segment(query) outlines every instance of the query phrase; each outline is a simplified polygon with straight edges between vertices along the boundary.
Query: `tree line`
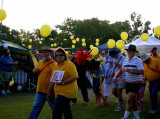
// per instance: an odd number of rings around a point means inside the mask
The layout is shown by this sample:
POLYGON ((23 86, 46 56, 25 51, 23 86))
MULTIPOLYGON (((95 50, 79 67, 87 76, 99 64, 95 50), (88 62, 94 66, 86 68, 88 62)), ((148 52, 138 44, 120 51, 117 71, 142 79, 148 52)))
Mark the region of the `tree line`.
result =
MULTIPOLYGON (((70 36, 74 35, 74 38, 78 38, 81 40, 82 38, 86 39, 86 47, 89 47, 91 44, 95 46, 95 41, 98 37, 99 41, 99 44, 107 43, 108 39, 114 39, 115 41, 120 40, 120 36, 121 32, 127 32, 128 34, 128 38, 127 42, 130 42, 135 39, 139 37, 143 33, 148 33, 149 35, 153 35, 149 32, 151 32, 151 26, 150 28, 151 22, 149 21, 142 22, 142 17, 141 15, 136 13, 137 12, 133 12, 130 16, 130 21, 126 20, 122 22, 123 21, 118 21, 114 23, 110 23, 110 21, 106 20, 99 20, 98 18, 94 18, 81 20, 75 20, 71 18, 69 18, 65 19, 63 23, 54 27, 56 28, 52 30, 50 35, 48 37, 44 38, 40 35, 40 29, 36 29, 32 32, 21 29, 20 31, 12 29, 8 27, 3 25, 2 27, 3 29, 3 33, 7 33, 7 39, 11 41, 20 45, 25 44, 26 47, 30 44, 32 45, 32 48, 39 48, 43 45, 45 45, 49 46, 54 43, 56 43, 58 47, 62 47, 67 48, 67 47, 71 48, 72 43, 70 39, 70 36), (32 43, 30 43, 29 44, 29 39, 32 39, 32 43), (40 40, 42 40, 42 44, 38 44, 40 40), (22 42, 21 40, 22 38, 26 39, 22 42)), ((82 47, 82 43, 80 40, 76 45, 76 47, 82 47)), ((3 35, 0 37, 4 39, 3 35)))

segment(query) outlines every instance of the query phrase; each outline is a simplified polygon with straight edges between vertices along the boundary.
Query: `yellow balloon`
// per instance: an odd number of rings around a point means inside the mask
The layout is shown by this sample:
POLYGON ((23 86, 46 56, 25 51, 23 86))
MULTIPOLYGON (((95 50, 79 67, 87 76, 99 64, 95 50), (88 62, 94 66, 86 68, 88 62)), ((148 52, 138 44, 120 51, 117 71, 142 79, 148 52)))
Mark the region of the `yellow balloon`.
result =
POLYGON ((91 50, 94 46, 92 45, 90 45, 91 50))
POLYGON ((55 46, 53 45, 55 44, 51 44, 51 47, 55 46))
POLYGON ((149 37, 147 33, 143 33, 141 36, 141 38, 143 41, 147 41, 149 37))
POLYGON ((54 44, 55 48, 57 45, 55 42, 54 44))
POLYGON ((21 41, 23 42, 25 39, 26 38, 22 38, 21 41))
POLYGON ((67 51, 64 52, 68 55, 70 53, 67 51))
POLYGON ((39 41, 39 44, 42 44, 42 41, 39 41))
POLYGON ((136 48, 137 52, 139 48, 138 47, 137 45, 136 48))
POLYGON ((99 42, 96 42, 95 45, 98 46, 99 46, 99 42))
POLYGON ((97 55, 99 51, 97 47, 93 47, 91 53, 92 56, 96 56, 97 55))
POLYGON ((75 45, 72 45, 72 48, 75 48, 75 45))
POLYGON ((32 42, 32 39, 29 39, 29 42, 32 42))
POLYGON ((42 37, 48 37, 50 35, 51 31, 51 29, 49 25, 42 25, 40 29, 40 33, 42 37))
POLYGON ((29 50, 31 48, 33 47, 30 45, 28 45, 29 50))
POLYGON ((109 39, 107 43, 108 48, 114 48, 115 46, 115 41, 113 39, 109 39))
POLYGON ((0 21, 4 20, 6 17, 7 16, 5 10, 0 9, 0 21))
POLYGON ((122 49, 124 49, 124 46, 125 44, 123 40, 118 40, 116 43, 116 47, 121 50, 122 49))
POLYGON ((72 40, 72 43, 75 44, 76 44, 76 40, 72 40))
POLYGON ((82 43, 82 46, 85 47, 86 45, 86 43, 82 43))
POLYGON ((83 44, 85 41, 84 37, 82 40, 83 44))
POLYGON ((96 42, 99 42, 99 39, 96 39, 96 42))
POLYGON ((157 26, 154 30, 155 37, 156 36, 160 36, 160 26, 157 26))
POLYGON ((128 33, 126 32, 122 32, 121 35, 120 35, 122 40, 127 40, 128 36, 128 33))
POLYGON ((76 40, 78 43, 80 39, 78 38, 76 38, 76 40))
POLYGON ((74 36, 70 36, 70 39, 73 40, 74 38, 74 36))

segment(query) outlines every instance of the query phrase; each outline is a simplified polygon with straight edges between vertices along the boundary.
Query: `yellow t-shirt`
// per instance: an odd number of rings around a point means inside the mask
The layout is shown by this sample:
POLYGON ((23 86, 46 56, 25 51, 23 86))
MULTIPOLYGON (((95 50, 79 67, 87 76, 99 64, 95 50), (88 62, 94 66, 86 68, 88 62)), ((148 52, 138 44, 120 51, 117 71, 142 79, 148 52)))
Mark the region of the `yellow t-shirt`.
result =
MULTIPOLYGON (((149 81, 153 81, 158 79, 159 78, 159 74, 151 70, 147 67, 147 64, 143 63, 144 65, 144 75, 147 79, 149 81)), ((156 59, 151 59, 150 62, 149 66, 153 69, 159 72, 160 72, 160 62, 156 59)))
POLYGON ((152 59, 158 59, 159 62, 160 60, 160 55, 156 54, 158 55, 155 57, 152 55, 149 57, 152 59))
MULTIPOLYGON (((55 67, 56 63, 57 62, 54 62, 48 66, 40 73, 38 77, 37 88, 37 92, 48 93, 48 88, 51 77, 52 69, 55 67)), ((38 67, 36 67, 40 70, 47 64, 50 62, 49 60, 49 62, 44 64, 43 60, 40 60, 38 63, 38 67)), ((54 60, 50 60, 52 61, 54 60)))
MULTIPOLYGON (((54 88, 55 96, 60 95, 64 96, 68 98, 76 98, 77 96, 78 87, 77 84, 77 80, 73 81, 73 82, 62 85, 56 85, 55 83, 54 88)), ((70 77, 78 78, 78 73, 76 69, 76 66, 70 61, 66 60, 62 66, 60 67, 57 65, 53 68, 52 73, 53 75, 54 71, 64 71, 64 75, 63 76, 62 81, 66 81, 64 80, 70 77)))

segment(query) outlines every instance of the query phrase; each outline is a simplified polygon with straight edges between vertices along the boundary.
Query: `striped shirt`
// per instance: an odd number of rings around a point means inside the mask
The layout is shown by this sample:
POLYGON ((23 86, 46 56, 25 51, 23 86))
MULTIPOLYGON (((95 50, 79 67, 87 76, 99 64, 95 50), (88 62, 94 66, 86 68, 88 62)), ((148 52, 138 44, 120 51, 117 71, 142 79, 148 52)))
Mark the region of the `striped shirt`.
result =
MULTIPOLYGON (((131 70, 144 70, 144 69, 141 59, 140 59, 136 56, 134 56, 131 60, 127 59, 125 60, 122 66, 122 69, 123 71, 127 68, 131 70)), ((126 77, 125 78, 126 82, 128 82, 129 83, 142 81, 142 74, 137 75, 139 74, 128 73, 130 72, 124 72, 126 73, 126 77)))

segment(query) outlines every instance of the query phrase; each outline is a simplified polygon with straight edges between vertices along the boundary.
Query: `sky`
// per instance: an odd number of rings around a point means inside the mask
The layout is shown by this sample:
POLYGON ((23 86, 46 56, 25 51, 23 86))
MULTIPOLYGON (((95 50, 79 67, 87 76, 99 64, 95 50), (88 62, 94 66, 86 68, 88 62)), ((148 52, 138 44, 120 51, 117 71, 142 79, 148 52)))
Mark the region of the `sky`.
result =
MULTIPOLYGON (((131 13, 135 11, 137 14, 141 14, 142 16, 142 21, 144 22, 149 20, 151 23, 151 28, 153 28, 159 25, 160 25, 160 0, 3 0, 3 9, 6 11, 7 15, 6 19, 2 21, 3 25, 5 25, 13 29, 19 30, 22 29, 33 32, 33 29, 39 29, 42 25, 46 24, 50 25, 53 30, 57 24, 58 25, 59 25, 63 23, 66 18, 71 18, 75 20, 80 19, 78 20, 89 19, 95 17, 99 19, 100 20, 109 20, 112 24, 116 21, 121 21, 130 20, 130 17, 131 13)), ((0 0, 0 5, 2 2, 2 0, 0 0)))

